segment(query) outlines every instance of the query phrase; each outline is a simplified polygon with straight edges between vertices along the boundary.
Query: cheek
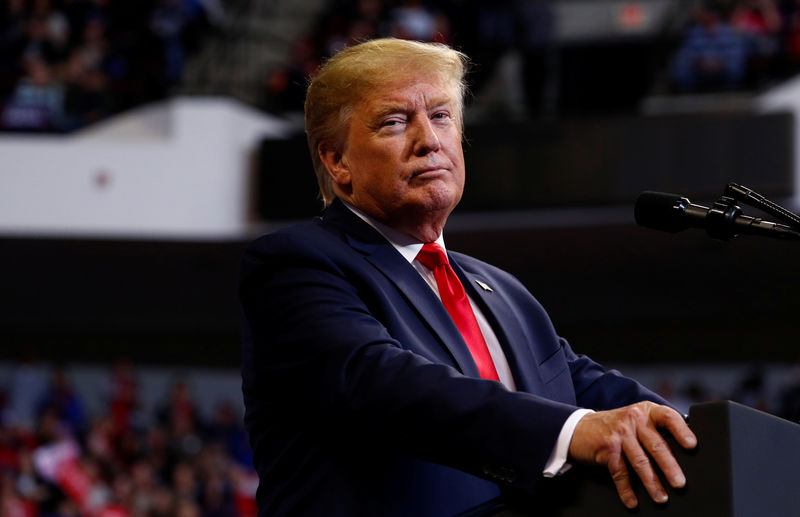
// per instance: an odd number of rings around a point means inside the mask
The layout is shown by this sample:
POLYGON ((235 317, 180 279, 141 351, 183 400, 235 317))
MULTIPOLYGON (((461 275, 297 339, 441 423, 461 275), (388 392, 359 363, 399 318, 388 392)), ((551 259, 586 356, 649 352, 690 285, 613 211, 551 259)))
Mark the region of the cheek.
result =
POLYGON ((465 167, 463 153, 459 151, 454 154, 455 155, 451 158, 454 165, 454 175, 458 183, 463 186, 465 181, 465 167))

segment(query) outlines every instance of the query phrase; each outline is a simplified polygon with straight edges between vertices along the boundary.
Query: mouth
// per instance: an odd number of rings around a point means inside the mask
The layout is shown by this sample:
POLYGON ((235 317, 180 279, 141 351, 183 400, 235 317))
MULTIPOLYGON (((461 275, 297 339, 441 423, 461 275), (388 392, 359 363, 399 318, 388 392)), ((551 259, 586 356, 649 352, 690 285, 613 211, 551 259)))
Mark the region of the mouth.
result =
POLYGON ((413 172, 411 176, 412 179, 424 177, 435 176, 449 172, 448 169, 443 166, 431 166, 413 172))

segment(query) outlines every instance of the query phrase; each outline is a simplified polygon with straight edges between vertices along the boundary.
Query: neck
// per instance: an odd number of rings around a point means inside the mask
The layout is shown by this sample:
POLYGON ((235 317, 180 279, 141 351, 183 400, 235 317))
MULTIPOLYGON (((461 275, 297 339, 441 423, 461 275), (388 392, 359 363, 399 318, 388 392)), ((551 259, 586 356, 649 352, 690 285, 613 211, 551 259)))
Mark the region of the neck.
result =
POLYGON ((408 220, 398 217, 391 217, 384 214, 375 214, 369 213, 360 208, 356 207, 347 201, 342 200, 345 205, 352 211, 371 225, 375 227, 385 234, 388 230, 402 234, 408 237, 408 239, 400 239, 397 235, 395 240, 409 241, 406 243, 417 242, 424 243, 436 241, 441 235, 446 221, 446 217, 435 220, 431 217, 427 217, 420 221, 408 220))
POLYGON ((405 225, 398 225, 393 228, 407 234, 419 241, 425 243, 435 241, 442 233, 446 220, 446 219, 439 221, 427 221, 405 225))

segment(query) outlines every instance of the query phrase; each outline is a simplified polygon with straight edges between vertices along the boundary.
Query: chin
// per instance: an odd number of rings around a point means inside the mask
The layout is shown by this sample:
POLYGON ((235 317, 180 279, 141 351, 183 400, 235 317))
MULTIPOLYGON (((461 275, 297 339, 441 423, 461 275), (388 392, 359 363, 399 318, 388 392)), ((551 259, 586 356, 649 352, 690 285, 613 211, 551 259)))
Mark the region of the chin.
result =
POLYGON ((452 185, 445 185, 426 189, 421 204, 430 210, 436 210, 436 211, 449 209, 451 210, 457 205, 461 198, 462 190, 452 185))

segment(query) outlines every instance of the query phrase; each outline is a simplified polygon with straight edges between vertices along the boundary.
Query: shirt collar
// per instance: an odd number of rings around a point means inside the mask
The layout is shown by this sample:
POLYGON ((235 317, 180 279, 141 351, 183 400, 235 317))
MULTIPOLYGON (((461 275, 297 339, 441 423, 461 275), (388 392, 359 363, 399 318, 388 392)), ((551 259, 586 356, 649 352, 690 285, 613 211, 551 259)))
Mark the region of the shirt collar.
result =
MULTIPOLYGON (((409 263, 413 262, 424 244, 404 233, 396 230, 376 220, 360 210, 346 202, 342 200, 343 204, 356 215, 379 232, 382 236, 388 240, 409 263)), ((444 243, 443 234, 440 234, 434 242, 440 246, 446 251, 444 243)))

